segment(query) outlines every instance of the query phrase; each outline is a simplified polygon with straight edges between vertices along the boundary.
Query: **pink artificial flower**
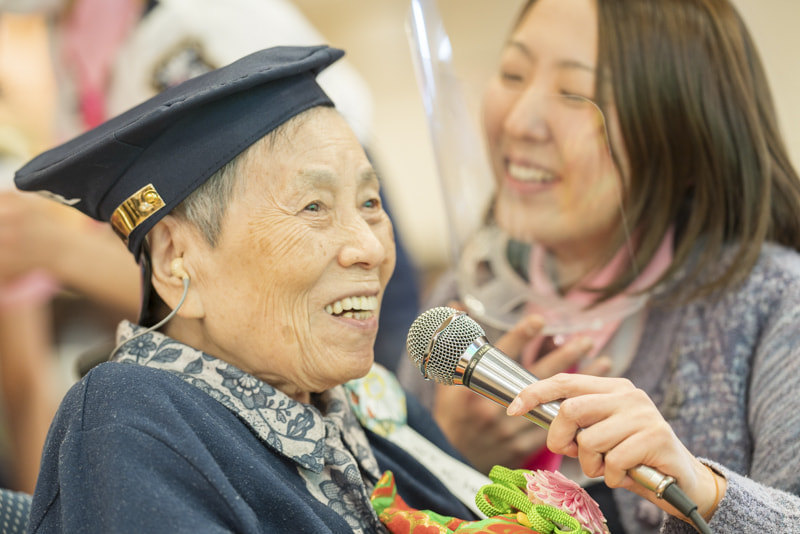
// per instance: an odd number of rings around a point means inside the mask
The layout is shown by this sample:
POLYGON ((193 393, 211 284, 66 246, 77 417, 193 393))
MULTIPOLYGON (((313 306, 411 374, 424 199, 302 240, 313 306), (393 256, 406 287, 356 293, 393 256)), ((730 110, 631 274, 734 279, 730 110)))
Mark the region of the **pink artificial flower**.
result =
POLYGON ((561 509, 580 522, 583 528, 587 530, 592 534, 610 534, 605 519, 596 501, 581 487, 558 471, 536 470, 524 474, 528 482, 527 486, 528 498, 535 504, 545 504, 561 509))

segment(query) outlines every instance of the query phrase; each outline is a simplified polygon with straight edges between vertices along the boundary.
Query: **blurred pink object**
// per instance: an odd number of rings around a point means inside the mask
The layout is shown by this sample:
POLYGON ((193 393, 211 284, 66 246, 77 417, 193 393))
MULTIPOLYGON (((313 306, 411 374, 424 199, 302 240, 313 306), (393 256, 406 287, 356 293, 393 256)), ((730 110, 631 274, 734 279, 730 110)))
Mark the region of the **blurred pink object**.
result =
POLYGON ((26 274, 5 285, 0 288, 0 310, 9 310, 21 304, 41 303, 51 299, 55 293, 59 290, 59 286, 55 279, 46 272, 42 270, 37 270, 26 274))
POLYGON ((584 528, 593 534, 609 534, 604 516, 595 500, 581 487, 558 471, 537 470, 524 474, 528 482, 527 487, 528 498, 535 504, 545 504, 561 509, 579 521, 584 528))
POLYGON ((140 19, 142 10, 142 3, 137 0, 77 0, 73 5, 64 24, 62 45, 63 57, 76 79, 80 110, 85 128, 94 128, 106 119, 105 98, 110 72, 118 51, 132 29, 140 19))

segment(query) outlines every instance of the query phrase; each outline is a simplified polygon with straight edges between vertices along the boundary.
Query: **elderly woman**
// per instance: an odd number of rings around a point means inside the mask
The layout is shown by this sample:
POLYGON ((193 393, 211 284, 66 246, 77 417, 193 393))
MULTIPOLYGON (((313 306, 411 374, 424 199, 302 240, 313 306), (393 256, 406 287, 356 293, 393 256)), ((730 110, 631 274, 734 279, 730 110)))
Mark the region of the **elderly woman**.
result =
POLYGON ((368 499, 377 480, 386 469, 394 473, 399 493, 410 506, 465 518, 474 516, 416 457, 434 457, 444 465, 446 442, 426 413, 404 397, 390 374, 371 368, 381 300, 395 262, 392 226, 379 201, 379 181, 355 136, 316 82, 316 74, 342 55, 340 50, 322 47, 267 49, 172 88, 76 139, 39 156, 16 174, 19 188, 41 192, 113 225, 143 267, 145 291, 140 324, 122 323, 111 362, 97 366, 67 394, 50 430, 34 499, 30 530, 84 532, 379 532, 384 530, 368 499), (398 435, 414 436, 415 452, 404 451, 398 435))

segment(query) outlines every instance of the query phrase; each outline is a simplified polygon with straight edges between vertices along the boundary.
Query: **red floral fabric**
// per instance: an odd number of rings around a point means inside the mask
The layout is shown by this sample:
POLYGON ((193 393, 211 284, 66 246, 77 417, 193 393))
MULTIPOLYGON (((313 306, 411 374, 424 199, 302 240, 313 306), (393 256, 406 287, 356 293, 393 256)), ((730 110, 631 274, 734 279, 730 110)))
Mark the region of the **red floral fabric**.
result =
POLYGON ((463 534, 480 533, 515 534, 545 534, 519 523, 517 519, 517 514, 507 514, 494 516, 483 520, 471 521, 441 515, 429 510, 419 510, 409 507, 397 493, 393 473, 386 471, 376 485, 371 497, 371 501, 382 523, 394 534, 443 534, 456 533, 463 534))

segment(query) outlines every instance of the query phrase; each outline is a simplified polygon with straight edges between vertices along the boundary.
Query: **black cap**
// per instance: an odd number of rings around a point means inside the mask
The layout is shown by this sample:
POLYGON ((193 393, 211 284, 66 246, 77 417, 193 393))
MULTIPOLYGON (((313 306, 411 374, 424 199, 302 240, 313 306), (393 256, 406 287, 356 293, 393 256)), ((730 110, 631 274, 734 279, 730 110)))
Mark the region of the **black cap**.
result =
POLYGON ((316 74, 344 55, 341 50, 324 46, 308 47, 276 47, 253 53, 229 65, 191 79, 168 89, 141 104, 68 142, 39 155, 16 172, 15 181, 19 189, 38 192, 72 206, 95 219, 110 222, 139 260, 145 235, 162 218, 218 170, 255 142, 291 118, 312 107, 334 105, 316 82, 316 74))

